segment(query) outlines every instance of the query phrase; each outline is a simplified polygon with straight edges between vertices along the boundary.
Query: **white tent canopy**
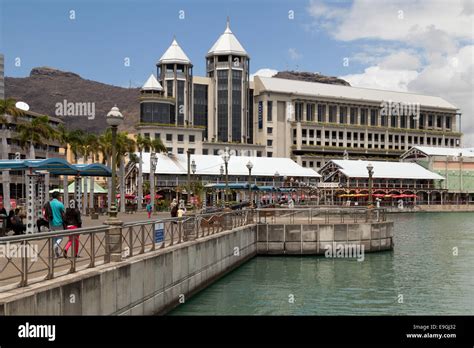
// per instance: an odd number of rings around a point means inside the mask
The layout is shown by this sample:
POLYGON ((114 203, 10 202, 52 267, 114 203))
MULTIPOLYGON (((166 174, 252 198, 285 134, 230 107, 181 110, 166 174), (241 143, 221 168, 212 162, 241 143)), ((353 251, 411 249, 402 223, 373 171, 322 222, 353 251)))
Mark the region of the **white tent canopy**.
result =
POLYGON ((369 161, 359 160, 332 160, 331 162, 337 165, 342 173, 348 177, 353 178, 368 178, 368 172, 367 167, 370 163, 373 167, 373 178, 398 179, 413 179, 440 180, 444 180, 444 177, 430 171, 415 163, 401 162, 369 161))
POLYGON ((471 149, 463 148, 438 147, 416 146, 414 146, 403 155, 406 154, 414 149, 419 151, 429 156, 445 156, 458 157, 462 154, 462 157, 474 157, 474 153, 471 149))
MULTIPOLYGON (((274 177, 276 171, 280 177, 295 177, 318 178, 321 176, 312 169, 302 167, 289 158, 263 157, 231 156, 228 166, 228 174, 231 176, 248 176, 248 170, 246 166, 249 161, 254 165, 251 172, 252 176, 267 177, 274 177)), ((187 175, 187 155, 183 154, 173 155, 161 154, 157 154, 158 161, 155 173, 158 174, 183 175, 187 175)), ((190 161, 194 160, 196 164, 196 175, 220 175, 220 167, 224 165, 223 157, 216 155, 197 155, 193 154, 190 161)), ((148 174, 150 171, 150 153, 143 152, 143 173, 148 174)), ((139 153, 136 154, 139 159, 139 153)))

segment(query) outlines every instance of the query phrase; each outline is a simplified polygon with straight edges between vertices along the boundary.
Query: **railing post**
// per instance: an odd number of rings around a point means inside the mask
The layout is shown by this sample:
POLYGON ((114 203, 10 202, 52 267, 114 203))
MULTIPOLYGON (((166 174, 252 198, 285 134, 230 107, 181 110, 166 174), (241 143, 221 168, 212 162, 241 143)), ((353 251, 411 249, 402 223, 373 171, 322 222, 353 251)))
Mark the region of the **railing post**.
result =
POLYGON ((46 279, 52 279, 54 276, 54 265, 53 246, 53 239, 54 238, 50 237, 48 239, 48 273, 46 277, 46 279))
POLYGON ((110 227, 106 231, 106 250, 105 261, 106 263, 111 262, 117 262, 122 261, 122 228, 123 222, 118 220, 113 221, 106 221, 106 224, 110 227))
MULTIPOLYGON (((141 243, 140 254, 143 254, 145 249, 145 234, 144 225, 141 225, 140 227, 141 239, 141 243)), ((152 226, 152 231, 153 229, 153 224, 152 226)))
POLYGON ((94 267, 95 267, 95 233, 91 233, 90 236, 91 243, 90 246, 90 254, 91 258, 89 266, 89 268, 94 267))
POLYGON ((72 242, 71 249, 72 260, 71 264, 70 273, 74 273, 76 269, 76 260, 75 247, 76 243, 75 238, 76 240, 75 235, 70 235, 69 238, 72 238, 72 242))
MULTIPOLYGON (((22 271, 22 275, 20 285, 22 287, 26 286, 28 283, 28 263, 27 254, 29 253, 23 252, 21 265, 22 271)), ((26 240, 25 240, 21 242, 22 248, 25 252, 27 250, 26 248, 27 244, 26 240)))

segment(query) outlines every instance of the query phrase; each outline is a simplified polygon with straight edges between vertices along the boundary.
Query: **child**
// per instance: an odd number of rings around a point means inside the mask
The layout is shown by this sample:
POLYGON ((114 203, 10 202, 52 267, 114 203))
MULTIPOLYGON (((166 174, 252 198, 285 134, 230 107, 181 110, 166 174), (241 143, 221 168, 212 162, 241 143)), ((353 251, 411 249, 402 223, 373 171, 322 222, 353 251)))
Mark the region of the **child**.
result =
POLYGON ((152 206, 150 201, 148 201, 146 208, 148 215, 149 220, 151 217, 152 210, 152 206))

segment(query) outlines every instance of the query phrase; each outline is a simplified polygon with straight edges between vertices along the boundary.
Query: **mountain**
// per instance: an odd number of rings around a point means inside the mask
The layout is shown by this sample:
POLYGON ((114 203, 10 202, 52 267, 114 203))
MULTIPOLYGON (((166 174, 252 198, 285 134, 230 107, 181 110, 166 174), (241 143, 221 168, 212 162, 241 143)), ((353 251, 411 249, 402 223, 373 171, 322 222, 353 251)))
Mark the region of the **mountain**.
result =
POLYGON ((124 122, 121 130, 133 131, 135 125, 139 120, 139 88, 123 88, 85 79, 77 74, 47 67, 38 67, 31 70, 29 77, 21 78, 5 77, 5 92, 7 98, 13 98, 19 101, 24 101, 30 106, 30 110, 39 113, 58 117, 64 120, 68 129, 81 129, 88 132, 101 133, 107 126, 105 116, 113 106, 117 105, 124 116, 124 122), (82 105, 66 103, 88 103, 84 109, 70 107, 82 105), (68 108, 74 116, 67 116, 68 108))
POLYGON ((281 71, 272 77, 279 78, 295 80, 310 82, 316 82, 330 84, 342 85, 347 86, 351 86, 348 82, 340 78, 322 75, 318 73, 303 72, 291 71, 281 71))

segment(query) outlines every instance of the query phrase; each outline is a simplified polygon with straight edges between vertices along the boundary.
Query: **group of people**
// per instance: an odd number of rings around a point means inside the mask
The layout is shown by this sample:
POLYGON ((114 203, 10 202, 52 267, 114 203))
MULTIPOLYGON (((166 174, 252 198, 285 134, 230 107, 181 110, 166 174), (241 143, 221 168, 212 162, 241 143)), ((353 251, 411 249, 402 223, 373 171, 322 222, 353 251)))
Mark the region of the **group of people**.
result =
MULTIPOLYGON (((44 216, 36 221, 38 232, 70 230, 81 228, 82 224, 81 214, 76 200, 71 200, 67 209, 59 199, 60 195, 59 192, 54 192, 50 201, 45 204, 42 210, 44 216)), ((23 223, 24 215, 19 208, 11 210, 7 217, 6 225, 7 231, 13 230, 15 235, 20 235, 26 232, 26 225, 23 223)), ((68 241, 63 250, 62 254, 66 259, 68 251, 74 242, 74 256, 78 258, 79 240, 79 235, 75 236, 70 236, 68 241)), ((61 256, 60 250, 63 237, 57 237, 54 241, 54 251, 56 258, 61 256)), ((0 214, 7 215, 5 208, 1 208, 0 214)))
POLYGON ((25 232, 26 230, 26 226, 23 222, 24 214, 22 213, 21 212, 19 208, 12 209, 8 214, 5 208, 1 208, 0 211, 0 215, 2 215, 6 216, 6 231, 13 231, 15 235, 19 235, 25 232))

